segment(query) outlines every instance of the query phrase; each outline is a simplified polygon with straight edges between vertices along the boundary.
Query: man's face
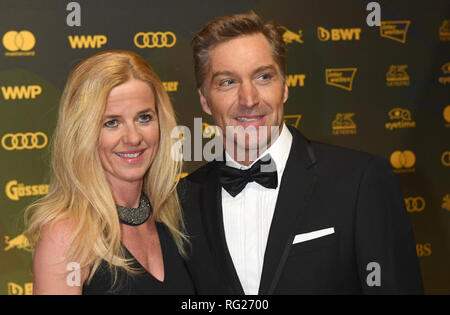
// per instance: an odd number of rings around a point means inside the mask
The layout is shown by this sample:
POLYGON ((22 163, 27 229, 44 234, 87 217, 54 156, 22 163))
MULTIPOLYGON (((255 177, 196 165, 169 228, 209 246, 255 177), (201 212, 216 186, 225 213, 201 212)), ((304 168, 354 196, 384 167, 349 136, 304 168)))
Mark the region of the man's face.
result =
POLYGON ((256 34, 239 37, 220 44, 211 49, 209 53, 210 67, 205 79, 203 91, 199 90, 202 107, 205 112, 213 116, 216 125, 222 128, 225 137, 224 141, 228 152, 230 148, 226 145, 234 144, 235 149, 248 151, 257 149, 265 146, 269 147, 271 142, 270 130, 272 126, 282 127, 283 119, 283 107, 288 95, 288 88, 272 55, 270 44, 262 34, 256 34), (226 139, 226 128, 230 126, 241 127, 256 130, 245 134, 245 141, 238 138, 226 139), (261 132, 261 140, 257 142, 261 132))

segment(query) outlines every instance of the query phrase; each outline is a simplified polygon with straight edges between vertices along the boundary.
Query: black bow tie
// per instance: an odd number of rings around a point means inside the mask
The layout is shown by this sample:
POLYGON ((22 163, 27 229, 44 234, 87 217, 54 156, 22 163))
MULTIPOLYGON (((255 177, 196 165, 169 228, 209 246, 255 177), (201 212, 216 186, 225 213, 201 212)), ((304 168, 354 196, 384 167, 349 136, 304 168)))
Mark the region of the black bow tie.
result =
POLYGON ((275 162, 271 159, 270 155, 267 155, 253 164, 251 168, 244 170, 239 169, 227 166, 223 163, 220 167, 220 176, 219 180, 222 186, 230 195, 234 197, 242 191, 248 183, 254 181, 267 188, 275 189, 278 185, 278 180, 275 162))

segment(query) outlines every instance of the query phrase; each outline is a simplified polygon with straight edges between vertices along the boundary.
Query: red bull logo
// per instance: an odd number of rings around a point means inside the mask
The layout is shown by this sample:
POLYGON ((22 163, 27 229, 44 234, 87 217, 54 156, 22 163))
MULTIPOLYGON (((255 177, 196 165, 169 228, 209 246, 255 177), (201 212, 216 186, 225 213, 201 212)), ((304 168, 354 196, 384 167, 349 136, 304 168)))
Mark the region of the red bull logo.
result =
POLYGON ((31 252, 31 246, 29 241, 24 232, 18 236, 12 239, 11 240, 9 236, 5 236, 5 242, 6 246, 4 250, 8 251, 15 248, 18 249, 24 250, 28 252, 31 252))

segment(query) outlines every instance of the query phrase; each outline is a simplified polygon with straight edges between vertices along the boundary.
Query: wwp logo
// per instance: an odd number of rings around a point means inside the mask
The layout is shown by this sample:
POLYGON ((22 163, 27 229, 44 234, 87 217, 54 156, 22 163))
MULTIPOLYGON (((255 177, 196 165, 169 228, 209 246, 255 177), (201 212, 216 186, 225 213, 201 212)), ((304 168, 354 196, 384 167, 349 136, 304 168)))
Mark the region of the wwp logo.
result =
POLYGON ((26 86, 1 86, 1 91, 4 99, 7 100, 13 100, 20 99, 18 100, 27 99, 34 99, 39 95, 42 93, 42 87, 38 85, 30 85, 26 86))
POLYGON ((68 38, 70 45, 72 49, 77 49, 100 48, 107 43, 108 39, 105 35, 69 35, 68 38))

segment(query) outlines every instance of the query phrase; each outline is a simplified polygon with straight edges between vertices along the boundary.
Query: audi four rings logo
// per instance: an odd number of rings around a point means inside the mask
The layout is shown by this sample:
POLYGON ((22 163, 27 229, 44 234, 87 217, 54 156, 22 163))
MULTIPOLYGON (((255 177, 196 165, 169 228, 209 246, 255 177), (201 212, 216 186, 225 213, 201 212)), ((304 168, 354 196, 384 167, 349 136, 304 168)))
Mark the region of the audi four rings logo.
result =
POLYGON ((176 35, 172 32, 140 32, 135 35, 134 40, 134 44, 139 48, 169 48, 174 46, 176 42, 176 35))
POLYGON ((409 197, 404 199, 407 211, 411 213, 414 212, 420 212, 424 210, 426 204, 424 198, 420 197, 409 197))
POLYGON ((38 132, 34 133, 29 132, 27 133, 23 133, 11 134, 9 133, 4 135, 1 140, 1 144, 4 149, 9 151, 16 150, 20 150, 29 149, 27 150, 36 149, 41 149, 45 147, 48 143, 48 139, 46 135, 42 132, 38 132))

